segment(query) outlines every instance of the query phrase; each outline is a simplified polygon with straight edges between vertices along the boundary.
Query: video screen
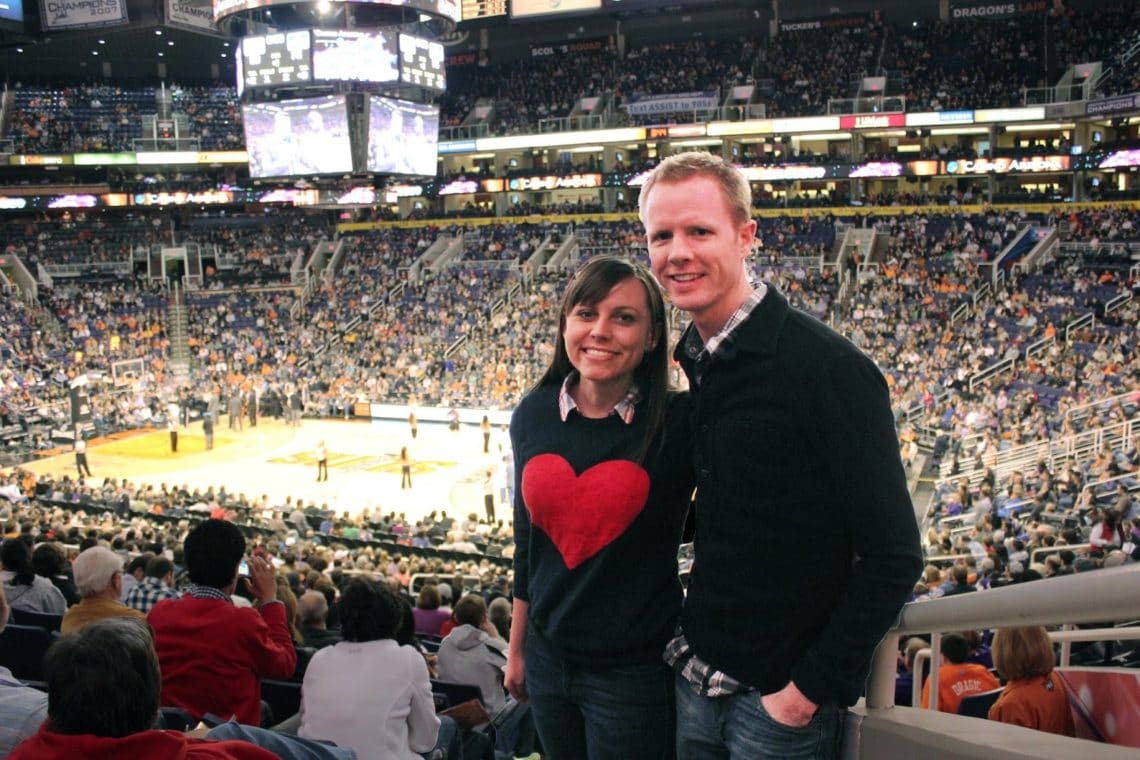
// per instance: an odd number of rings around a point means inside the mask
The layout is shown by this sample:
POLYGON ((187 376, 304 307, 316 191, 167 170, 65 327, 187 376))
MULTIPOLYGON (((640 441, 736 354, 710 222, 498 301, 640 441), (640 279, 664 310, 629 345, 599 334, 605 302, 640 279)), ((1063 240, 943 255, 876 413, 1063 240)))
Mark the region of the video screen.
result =
POLYGON ((399 34, 400 62, 400 80, 405 83, 441 90, 445 89, 444 49, 442 44, 404 34, 399 34))
POLYGON ((510 7, 510 15, 512 19, 540 17, 564 13, 598 10, 602 5, 602 0, 563 0, 557 3, 553 3, 548 0, 512 0, 510 7))
POLYGON ((303 30, 248 37, 241 40, 242 75, 245 87, 270 86, 311 81, 311 42, 309 30, 303 30))
POLYGON ((399 60, 395 32, 384 31, 313 30, 313 79, 323 81, 354 81, 384 83, 399 81, 399 60))
POLYGON ((243 106, 243 118, 250 175, 255 178, 317 174, 350 173, 352 169, 351 146, 345 96, 333 95, 268 103, 247 104, 243 106))
POLYGON ((0 21, 7 21, 22 24, 24 18, 22 0, 0 0, 0 21))
POLYGON ((368 172, 434 176, 436 172, 439 114, 439 107, 405 101, 372 96, 369 103, 369 118, 367 168, 368 172))

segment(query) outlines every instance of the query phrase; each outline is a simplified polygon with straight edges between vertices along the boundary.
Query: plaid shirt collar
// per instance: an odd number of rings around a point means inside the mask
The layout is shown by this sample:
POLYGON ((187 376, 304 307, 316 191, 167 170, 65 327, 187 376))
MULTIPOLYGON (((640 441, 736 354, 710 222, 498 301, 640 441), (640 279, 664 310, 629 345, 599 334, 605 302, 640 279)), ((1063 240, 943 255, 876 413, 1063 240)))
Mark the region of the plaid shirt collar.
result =
MULTIPOLYGON (((564 380, 561 387, 558 400, 561 421, 566 422, 571 411, 577 410, 577 404, 568 391, 577 384, 579 377, 577 371, 571 371, 564 380)), ((626 424, 632 424, 637 402, 641 400, 641 394, 637 386, 632 386, 627 394, 614 408, 611 413, 617 415, 626 424)))
POLYGON ((759 282, 754 288, 750 296, 737 308, 718 332, 709 339, 707 343, 702 343, 700 336, 695 328, 687 331, 683 349, 688 358, 695 360, 704 354, 710 357, 715 355, 718 349, 732 339, 736 330, 751 314, 764 298, 768 290, 767 285, 763 282, 759 282))
POLYGON ((186 592, 186 596, 194 598, 205 599, 214 599, 227 601, 232 603, 232 599, 219 589, 212 587, 192 584, 186 592))

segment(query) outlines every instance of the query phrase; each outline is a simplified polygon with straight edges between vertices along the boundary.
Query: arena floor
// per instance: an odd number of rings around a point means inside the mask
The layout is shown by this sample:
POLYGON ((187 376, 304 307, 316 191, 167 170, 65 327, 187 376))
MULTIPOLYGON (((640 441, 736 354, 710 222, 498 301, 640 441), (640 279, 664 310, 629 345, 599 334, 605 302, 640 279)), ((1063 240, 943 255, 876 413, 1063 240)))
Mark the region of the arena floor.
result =
MULTIPOLYGON (((281 503, 287 496, 355 515, 363 510, 404 513, 413 521, 435 510, 446 510, 453 516, 474 513, 484 516, 483 483, 487 470, 493 468, 498 519, 510 519, 510 510, 497 503, 504 456, 510 452, 506 434, 498 429, 492 431, 490 454, 482 454, 482 435, 477 426, 466 426, 453 433, 443 424, 419 423, 418 436, 413 442, 407 422, 379 421, 305 420, 298 429, 272 419, 261 419, 255 427, 229 431, 225 416, 215 431, 214 448, 207 452, 200 422, 179 430, 179 451, 172 454, 168 430, 139 431, 109 439, 98 439, 89 443, 88 460, 94 480, 125 477, 134 483, 187 484, 191 489, 224 486, 228 491, 254 497, 266 494, 272 503, 281 503), (412 490, 401 490, 399 452, 406 445, 412 458, 412 490), (328 446, 329 479, 316 483, 316 448, 322 439, 328 446)), ((70 451, 23 465, 37 474, 76 475, 74 456, 70 451)))

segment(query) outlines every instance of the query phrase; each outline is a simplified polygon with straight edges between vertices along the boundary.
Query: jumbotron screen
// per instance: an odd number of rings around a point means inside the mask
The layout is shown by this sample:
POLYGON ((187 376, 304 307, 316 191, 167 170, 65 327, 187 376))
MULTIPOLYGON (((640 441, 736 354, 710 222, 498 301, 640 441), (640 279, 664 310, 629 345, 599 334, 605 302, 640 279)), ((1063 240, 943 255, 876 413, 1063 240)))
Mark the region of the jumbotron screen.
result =
MULTIPOLYGON (((370 3, 398 8, 407 8, 445 17, 456 23, 460 20, 460 8, 458 0, 357 0, 357 2, 370 3)), ((213 0, 213 18, 215 22, 232 15, 262 8, 272 8, 279 5, 295 5, 297 0, 213 0)))
POLYGON ((443 44, 404 34, 399 34, 400 65, 400 80, 405 83, 440 90, 446 90, 443 44))
POLYGON ((313 44, 313 79, 320 81, 353 81, 383 83, 393 83, 399 81, 400 75, 396 33, 392 31, 319 30, 315 28, 312 32, 313 44))
POLYGON ((350 136, 345 95, 327 96, 242 105, 243 119, 250 176, 254 178, 320 174, 351 173, 353 168, 350 136))
POLYGON ((368 172, 432 176, 436 174, 439 115, 439 107, 412 102, 374 96, 369 100, 369 117, 367 167, 368 172))
POLYGON ((246 88, 271 86, 309 82, 312 77, 311 40, 309 30, 301 30, 246 37, 240 41, 240 58, 243 84, 246 88))

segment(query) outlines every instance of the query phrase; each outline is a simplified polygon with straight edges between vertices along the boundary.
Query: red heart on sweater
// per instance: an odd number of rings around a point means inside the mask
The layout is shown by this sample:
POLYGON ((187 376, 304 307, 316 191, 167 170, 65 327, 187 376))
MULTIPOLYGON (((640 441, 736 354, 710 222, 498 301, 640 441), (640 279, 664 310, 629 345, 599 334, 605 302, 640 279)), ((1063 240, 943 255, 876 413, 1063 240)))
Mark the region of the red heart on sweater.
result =
POLYGON ((558 549, 568 569, 575 568, 607 546, 625 531, 646 505, 650 484, 648 473, 635 462, 624 460, 612 460, 596 464, 578 476, 564 457, 548 453, 533 457, 524 468, 521 486, 524 502, 530 514, 532 523, 546 533, 558 549))

